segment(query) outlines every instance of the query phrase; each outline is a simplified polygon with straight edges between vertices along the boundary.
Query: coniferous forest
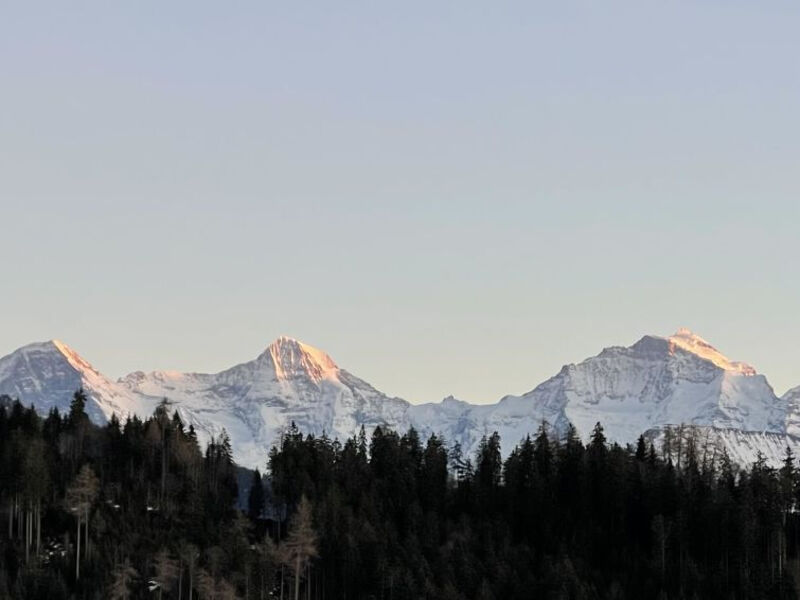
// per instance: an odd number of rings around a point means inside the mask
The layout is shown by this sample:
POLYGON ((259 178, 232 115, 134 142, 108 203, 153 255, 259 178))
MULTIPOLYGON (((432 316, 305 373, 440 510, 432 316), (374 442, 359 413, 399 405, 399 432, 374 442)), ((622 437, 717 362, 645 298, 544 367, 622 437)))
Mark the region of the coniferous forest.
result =
POLYGON ((608 443, 599 423, 585 445, 573 431, 558 440, 544 426, 523 440, 503 440, 516 446, 504 461, 498 435, 484 437, 475 456, 465 456, 458 446, 433 436, 424 440, 413 430, 398 433, 382 427, 343 441, 307 435, 292 426, 264 460, 265 474, 249 473, 246 485, 239 485, 229 441, 224 434, 201 449, 194 431, 163 403, 149 419, 112 420, 102 428, 88 421, 83 392, 76 392, 67 415, 53 410, 45 417, 7 398, 0 401, 0 543, 0 598, 27 599, 96 598, 349 600, 460 599, 794 599, 798 567, 798 470, 789 451, 781 469, 770 469, 762 458, 746 471, 688 439, 657 449, 641 438, 633 448, 608 443))

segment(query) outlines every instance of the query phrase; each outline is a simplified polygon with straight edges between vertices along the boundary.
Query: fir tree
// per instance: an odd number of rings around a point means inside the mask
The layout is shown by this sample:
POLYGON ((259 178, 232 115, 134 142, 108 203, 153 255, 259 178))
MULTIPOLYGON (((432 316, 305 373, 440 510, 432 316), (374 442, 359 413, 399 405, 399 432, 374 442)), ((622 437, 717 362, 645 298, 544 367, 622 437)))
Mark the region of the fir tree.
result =
POLYGON ((260 518, 263 513, 265 505, 265 497, 261 474, 257 468, 253 473, 253 475, 248 496, 248 513, 251 519, 255 520, 260 518))

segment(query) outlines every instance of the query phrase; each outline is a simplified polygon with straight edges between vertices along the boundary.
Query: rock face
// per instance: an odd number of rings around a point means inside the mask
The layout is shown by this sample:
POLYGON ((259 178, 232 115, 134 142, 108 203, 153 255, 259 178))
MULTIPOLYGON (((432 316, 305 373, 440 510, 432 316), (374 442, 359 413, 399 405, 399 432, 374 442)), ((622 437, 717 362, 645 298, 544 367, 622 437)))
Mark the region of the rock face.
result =
POLYGON ((27 345, 0 360, 0 391, 46 412, 53 406, 66 411, 73 391, 82 386, 90 399, 88 411, 95 422, 103 422, 116 412, 122 419, 129 414, 147 415, 166 397, 186 422, 194 424, 202 442, 225 429, 230 434, 236 459, 245 466, 263 466, 268 449, 292 421, 303 431, 345 439, 364 426, 368 431, 382 423, 403 431, 413 425, 424 435, 436 433, 461 444, 465 452, 473 452, 482 436, 498 430, 506 452, 527 434, 535 432, 544 422, 561 434, 571 424, 586 438, 598 420, 604 425, 608 439, 622 443, 632 442, 645 431, 655 440, 664 426, 684 424, 697 426, 740 462, 750 461, 760 449, 769 461, 779 460, 777 450, 795 439, 784 434, 800 434, 800 387, 778 399, 764 376, 745 363, 730 361, 706 341, 685 329, 669 337, 646 336, 629 347, 611 347, 580 363, 567 365, 556 375, 522 396, 506 396, 495 404, 473 405, 449 397, 439 403, 416 405, 390 397, 335 364, 325 352, 291 338, 278 338, 259 357, 215 374, 158 371, 149 373, 135 372, 115 382, 102 375, 66 345, 57 341, 27 345))
POLYGON ((790 390, 782 397, 782 401, 786 409, 786 417, 785 424, 786 432, 791 435, 800 436, 800 385, 790 390))

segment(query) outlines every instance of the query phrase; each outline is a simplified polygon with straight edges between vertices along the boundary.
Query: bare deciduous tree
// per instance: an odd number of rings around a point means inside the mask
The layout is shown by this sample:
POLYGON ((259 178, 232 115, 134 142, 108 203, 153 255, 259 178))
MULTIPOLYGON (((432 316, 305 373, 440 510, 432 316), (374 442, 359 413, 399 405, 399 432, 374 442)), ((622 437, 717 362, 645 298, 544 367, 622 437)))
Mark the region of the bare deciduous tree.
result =
MULTIPOLYGON (((192 599, 196 566, 200 553, 197 547, 189 543, 182 543, 179 552, 181 563, 186 565, 188 569, 189 597, 190 600, 192 599)), ((179 587, 179 596, 181 591, 179 587)))
POLYGON ((229 582, 222 578, 216 579, 204 569, 199 569, 197 576, 197 586, 198 594, 201 600, 236 600, 237 596, 234 588, 229 582))
POLYGON ((154 559, 155 580, 159 587, 159 599, 162 598, 164 590, 170 591, 174 587, 179 575, 179 571, 178 562, 170 556, 166 549, 162 548, 156 555, 154 559))
POLYGON ((290 526, 290 531, 286 540, 282 545, 282 557, 285 564, 295 570, 295 600, 299 600, 300 580, 305 567, 310 560, 317 555, 316 544, 317 540, 312 521, 312 511, 310 502, 303 496, 290 526))
POLYGON ((123 563, 116 566, 113 572, 112 581, 111 585, 108 591, 108 596, 110 600, 129 600, 132 596, 132 592, 131 587, 133 582, 138 576, 138 572, 131 566, 130 562, 127 558, 123 563))
POLYGON ((67 510, 76 514, 77 526, 76 555, 76 581, 80 576, 80 559, 81 527, 82 521, 85 525, 85 547, 84 554, 88 556, 89 540, 89 512, 98 492, 99 482, 91 468, 88 464, 83 466, 73 482, 67 490, 66 497, 67 510))
POLYGON ((258 558, 256 566, 259 579, 259 594, 260 600, 264 600, 271 586, 274 582, 275 566, 281 562, 280 554, 271 537, 267 534, 262 543, 256 545, 254 549, 258 558))

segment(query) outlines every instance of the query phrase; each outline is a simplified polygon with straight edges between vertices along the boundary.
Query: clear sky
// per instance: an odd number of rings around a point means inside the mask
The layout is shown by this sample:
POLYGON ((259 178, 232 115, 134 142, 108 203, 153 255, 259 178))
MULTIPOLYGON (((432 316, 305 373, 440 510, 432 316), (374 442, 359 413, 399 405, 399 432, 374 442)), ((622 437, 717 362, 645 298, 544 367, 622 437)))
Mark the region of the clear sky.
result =
POLYGON ((435 401, 448 394, 479 403, 528 390, 569 362, 576 362, 609 345, 630 344, 647 332, 666 335, 689 326, 734 359, 746 360, 768 376, 779 394, 800 381, 800 4, 792 1, 422 2, 104 2, 5 2, 0 10, 0 220, 4 252, 0 267, 0 355, 34 340, 61 338, 110 376, 158 368, 215 371, 255 357, 278 334, 290 335, 327 350, 339 364, 385 391, 415 401, 435 401))

